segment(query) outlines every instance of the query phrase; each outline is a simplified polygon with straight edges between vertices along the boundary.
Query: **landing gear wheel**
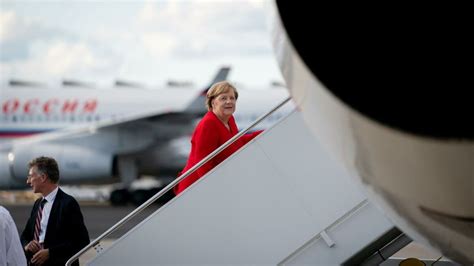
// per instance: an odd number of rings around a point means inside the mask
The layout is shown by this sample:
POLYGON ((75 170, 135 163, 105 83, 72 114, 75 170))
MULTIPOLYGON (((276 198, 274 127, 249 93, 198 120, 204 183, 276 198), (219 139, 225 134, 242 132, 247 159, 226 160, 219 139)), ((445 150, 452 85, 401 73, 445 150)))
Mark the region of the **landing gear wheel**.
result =
POLYGON ((130 199, 130 194, 128 190, 126 189, 119 189, 112 191, 112 192, 110 196, 110 201, 113 206, 122 206, 127 204, 130 199))

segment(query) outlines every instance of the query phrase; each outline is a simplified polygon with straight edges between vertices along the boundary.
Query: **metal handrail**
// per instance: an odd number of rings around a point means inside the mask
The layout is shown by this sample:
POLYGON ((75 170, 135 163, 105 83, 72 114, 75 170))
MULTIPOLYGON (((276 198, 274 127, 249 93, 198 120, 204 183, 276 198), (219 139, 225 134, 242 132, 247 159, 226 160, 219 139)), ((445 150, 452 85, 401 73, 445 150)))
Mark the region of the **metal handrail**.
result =
POLYGON ((197 169, 206 163, 223 150, 229 146, 246 133, 258 124, 267 117, 273 113, 289 101, 291 98, 290 96, 283 101, 268 112, 260 117, 253 123, 244 130, 240 132, 219 147, 187 171, 165 187, 152 197, 114 225, 101 235, 82 249, 72 257, 66 262, 66 266, 70 265, 91 248, 98 244, 103 239, 112 233, 121 226, 165 194, 167 192, 176 186, 180 182, 191 174, 197 169))

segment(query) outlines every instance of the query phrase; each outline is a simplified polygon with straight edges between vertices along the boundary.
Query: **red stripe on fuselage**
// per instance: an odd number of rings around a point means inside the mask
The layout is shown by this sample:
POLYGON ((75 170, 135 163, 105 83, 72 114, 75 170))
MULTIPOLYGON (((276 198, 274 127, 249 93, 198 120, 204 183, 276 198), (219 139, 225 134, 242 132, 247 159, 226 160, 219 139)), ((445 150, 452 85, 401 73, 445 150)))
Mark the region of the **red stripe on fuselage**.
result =
POLYGON ((13 138, 26 137, 37 134, 39 133, 23 133, 17 132, 19 133, 10 132, 8 133, 0 133, 0 138, 13 138))

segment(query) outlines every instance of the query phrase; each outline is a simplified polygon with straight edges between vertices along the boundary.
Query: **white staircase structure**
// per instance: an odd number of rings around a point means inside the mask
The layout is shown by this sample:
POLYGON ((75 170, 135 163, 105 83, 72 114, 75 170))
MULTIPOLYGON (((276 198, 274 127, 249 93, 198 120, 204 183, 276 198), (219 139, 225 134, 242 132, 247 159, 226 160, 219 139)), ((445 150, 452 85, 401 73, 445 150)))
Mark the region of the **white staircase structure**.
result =
POLYGON ((322 265, 357 264, 370 261, 382 261, 372 254, 398 236, 392 223, 370 203, 340 165, 332 159, 314 139, 306 127, 298 111, 294 111, 277 124, 263 133, 211 171, 181 194, 173 199, 89 261, 89 265, 182 265, 186 264, 201 265, 299 265, 303 264, 322 265))

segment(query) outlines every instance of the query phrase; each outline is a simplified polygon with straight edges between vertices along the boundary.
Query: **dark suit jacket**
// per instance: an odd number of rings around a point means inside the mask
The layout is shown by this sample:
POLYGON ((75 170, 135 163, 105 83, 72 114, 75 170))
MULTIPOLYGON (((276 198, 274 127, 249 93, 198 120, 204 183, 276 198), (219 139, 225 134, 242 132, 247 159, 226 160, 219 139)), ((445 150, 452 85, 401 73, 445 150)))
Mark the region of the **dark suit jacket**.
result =
MULTIPOLYGON (((88 232, 84 224, 83 217, 78 202, 71 196, 59 189, 53 204, 48 222, 44 243, 44 248, 49 250, 49 258, 44 265, 65 265, 66 261, 90 242, 88 232)), ((24 248, 33 239, 35 222, 41 198, 35 202, 29 219, 21 235, 21 241, 24 248)), ((27 253, 26 255, 29 261, 33 255, 27 253)))

